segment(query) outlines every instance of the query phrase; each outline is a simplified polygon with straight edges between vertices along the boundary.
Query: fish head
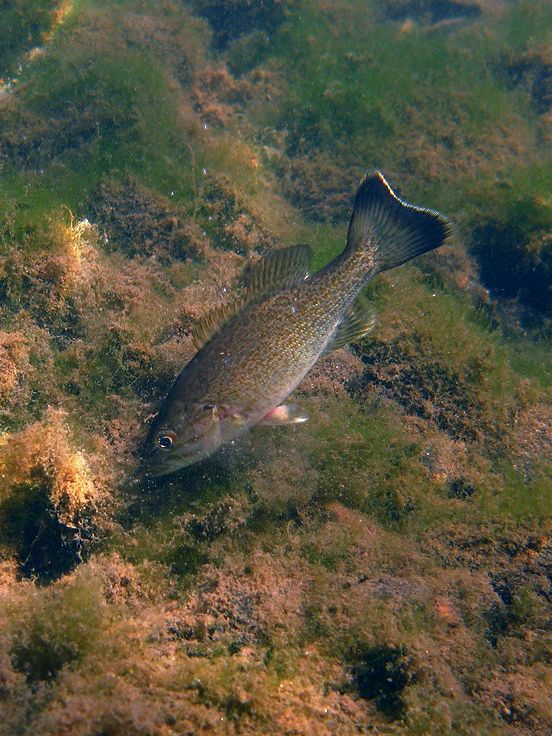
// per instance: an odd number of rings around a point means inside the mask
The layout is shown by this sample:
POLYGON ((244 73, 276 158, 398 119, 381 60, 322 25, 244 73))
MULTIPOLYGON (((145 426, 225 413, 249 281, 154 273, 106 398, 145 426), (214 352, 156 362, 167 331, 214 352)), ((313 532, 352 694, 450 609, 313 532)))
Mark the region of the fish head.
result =
POLYGON ((210 455, 222 445, 238 435, 247 427, 243 414, 237 409, 224 405, 207 402, 202 402, 187 407, 177 418, 163 417, 152 426, 146 445, 144 456, 145 473, 150 476, 160 476, 175 472, 196 463, 210 455))

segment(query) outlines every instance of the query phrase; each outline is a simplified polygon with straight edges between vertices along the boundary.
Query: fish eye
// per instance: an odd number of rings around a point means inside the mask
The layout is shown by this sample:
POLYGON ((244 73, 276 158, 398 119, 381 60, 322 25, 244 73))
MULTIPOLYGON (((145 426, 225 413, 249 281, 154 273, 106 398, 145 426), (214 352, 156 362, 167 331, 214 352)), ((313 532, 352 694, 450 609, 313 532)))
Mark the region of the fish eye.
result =
POLYGON ((203 405, 202 409, 206 412, 213 411, 215 408, 215 404, 209 403, 207 403, 203 405))
POLYGON ((176 435, 173 431, 168 431, 158 436, 157 440, 158 446, 162 449, 170 449, 173 445, 176 439, 176 435))

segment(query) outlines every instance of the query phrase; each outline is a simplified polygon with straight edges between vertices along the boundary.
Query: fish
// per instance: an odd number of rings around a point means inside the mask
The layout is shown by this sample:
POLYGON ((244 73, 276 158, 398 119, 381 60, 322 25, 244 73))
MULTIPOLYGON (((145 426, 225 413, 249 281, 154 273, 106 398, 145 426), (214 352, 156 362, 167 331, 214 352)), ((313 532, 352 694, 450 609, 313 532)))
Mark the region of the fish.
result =
POLYGON ((367 282, 379 273, 395 268, 415 257, 438 248, 451 238, 451 222, 438 211, 412 205, 397 196, 379 170, 365 177, 356 194, 345 247, 335 260, 311 275, 311 249, 302 244, 274 250, 248 269, 242 296, 230 304, 212 311, 197 325, 193 335, 197 353, 179 373, 151 426, 143 451, 144 474, 151 476, 167 475, 205 459, 258 424, 300 424, 306 419, 294 405, 284 402, 320 357, 367 335, 375 325, 374 311, 362 292, 367 282))

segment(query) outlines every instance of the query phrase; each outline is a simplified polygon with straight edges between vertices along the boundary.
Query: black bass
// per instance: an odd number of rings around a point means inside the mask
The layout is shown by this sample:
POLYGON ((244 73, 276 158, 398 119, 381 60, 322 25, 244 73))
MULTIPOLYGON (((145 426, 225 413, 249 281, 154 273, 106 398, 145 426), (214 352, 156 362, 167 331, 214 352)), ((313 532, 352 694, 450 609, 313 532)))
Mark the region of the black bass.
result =
POLYGON ((437 248, 450 237, 450 222, 438 212, 410 205, 396 196, 380 172, 364 179, 357 193, 344 251, 320 271, 309 277, 310 249, 302 245, 275 251, 250 269, 245 296, 235 303, 210 313, 199 325, 194 336, 198 352, 179 374, 151 428, 144 452, 145 470, 148 475, 164 475, 198 462, 258 423, 290 423, 304 420, 283 403, 320 356, 366 335, 373 327, 374 317, 361 292, 367 281, 378 273, 394 268, 419 255, 437 248))

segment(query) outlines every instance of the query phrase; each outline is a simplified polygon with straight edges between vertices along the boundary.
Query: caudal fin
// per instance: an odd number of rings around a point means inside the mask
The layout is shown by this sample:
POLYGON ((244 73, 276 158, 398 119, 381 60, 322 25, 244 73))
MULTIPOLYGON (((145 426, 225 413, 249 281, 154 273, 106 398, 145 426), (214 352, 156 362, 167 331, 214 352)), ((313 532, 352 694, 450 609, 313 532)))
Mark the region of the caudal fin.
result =
POLYGON ((406 203, 396 196, 381 172, 377 172, 364 180, 357 193, 348 233, 347 251, 368 250, 373 254, 376 272, 392 269, 417 256, 441 246, 450 236, 452 231, 450 222, 438 212, 406 203))

